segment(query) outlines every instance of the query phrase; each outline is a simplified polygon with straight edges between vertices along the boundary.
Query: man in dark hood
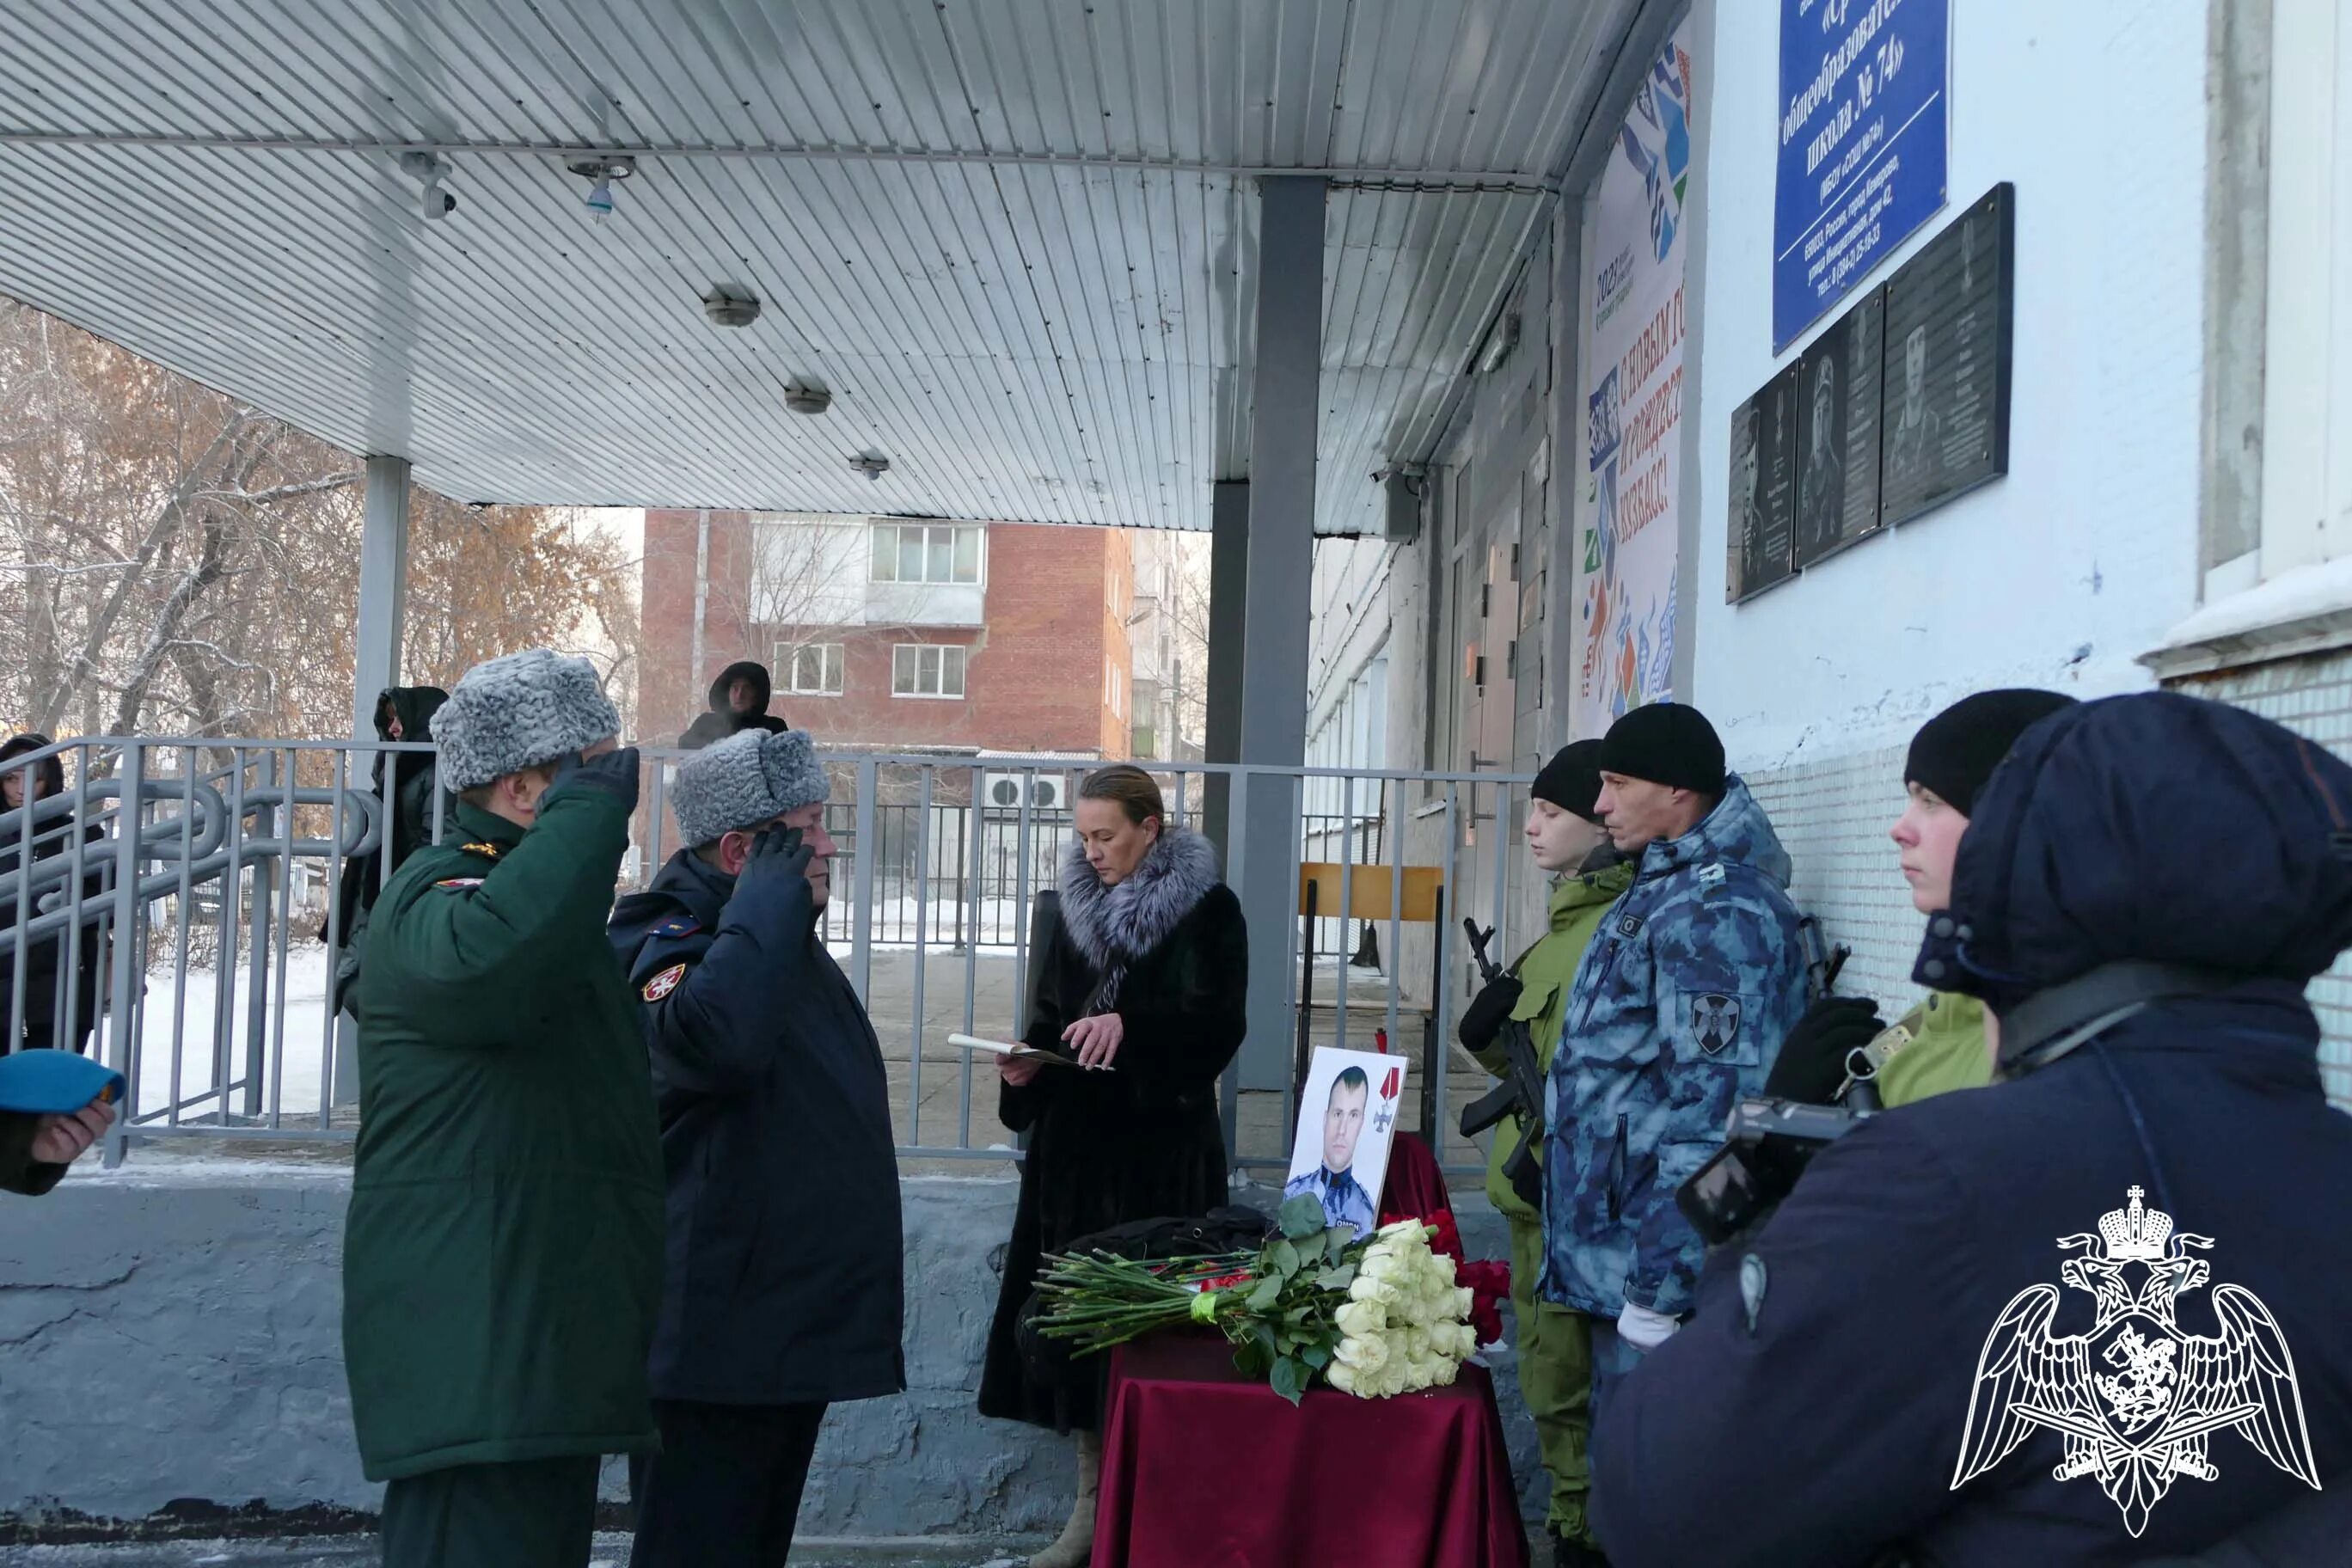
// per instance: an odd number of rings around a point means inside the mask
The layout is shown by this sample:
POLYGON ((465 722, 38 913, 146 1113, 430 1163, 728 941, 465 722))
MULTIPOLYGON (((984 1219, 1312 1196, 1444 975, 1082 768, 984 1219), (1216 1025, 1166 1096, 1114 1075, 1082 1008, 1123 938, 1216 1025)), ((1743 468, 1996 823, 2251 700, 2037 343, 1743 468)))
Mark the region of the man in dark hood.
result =
POLYGON ((680 736, 677 744, 681 749, 698 749, 743 730, 755 728, 779 733, 790 728, 783 720, 766 711, 772 691, 772 679, 766 667, 748 659, 729 665, 712 682, 708 692, 709 709, 680 736))
MULTIPOLYGON (((345 1003, 359 968, 368 921, 383 886, 417 847, 433 841, 438 774, 434 753, 425 752, 380 752, 375 754, 370 792, 382 808, 391 849, 388 862, 381 850, 346 859, 338 891, 338 950, 335 985, 339 1009, 345 1003)), ((432 720, 447 700, 447 692, 435 686, 389 687, 379 693, 373 714, 374 728, 381 742, 415 744, 433 742, 432 720)), ((446 805, 437 814, 446 820, 446 805)))
POLYGON ((1709 1258, 1693 1320, 1629 1378, 1594 1432, 1594 1529, 1613 1564, 1861 1564, 1893 1547, 1943 1568, 2116 1563, 2202 1550, 2326 1487, 2352 1484, 2352 1340, 2341 1329, 2352 1286, 2352 1243, 2330 1219, 2328 1198, 2352 1188, 2352 1121, 2327 1103, 2306 987, 2352 941, 2352 769, 2318 745, 2244 710, 2169 692, 2070 706, 2026 730, 1977 798, 1955 862, 1950 906, 1931 918, 1914 978, 1986 1004, 2000 1082, 1879 1114, 1823 1149, 1769 1221, 1709 1258), (2210 823, 2228 845, 2224 863, 2179 852, 2182 831, 2210 823))

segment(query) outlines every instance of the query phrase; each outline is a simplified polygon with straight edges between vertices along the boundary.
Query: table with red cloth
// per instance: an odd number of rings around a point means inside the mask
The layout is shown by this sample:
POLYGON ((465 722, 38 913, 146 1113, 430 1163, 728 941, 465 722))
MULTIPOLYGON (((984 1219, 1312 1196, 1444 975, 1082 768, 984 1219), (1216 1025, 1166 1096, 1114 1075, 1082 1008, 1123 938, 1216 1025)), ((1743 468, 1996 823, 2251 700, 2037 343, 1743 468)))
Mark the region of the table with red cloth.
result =
POLYGON ((1498 1411, 1486 1369, 1465 1364, 1454 1385, 1374 1401, 1317 1387, 1294 1409, 1265 1383, 1240 1374, 1222 1335, 1182 1331, 1155 1335, 1116 1350, 1109 1374, 1093 1568, 1524 1568, 1528 1554, 1498 1411))

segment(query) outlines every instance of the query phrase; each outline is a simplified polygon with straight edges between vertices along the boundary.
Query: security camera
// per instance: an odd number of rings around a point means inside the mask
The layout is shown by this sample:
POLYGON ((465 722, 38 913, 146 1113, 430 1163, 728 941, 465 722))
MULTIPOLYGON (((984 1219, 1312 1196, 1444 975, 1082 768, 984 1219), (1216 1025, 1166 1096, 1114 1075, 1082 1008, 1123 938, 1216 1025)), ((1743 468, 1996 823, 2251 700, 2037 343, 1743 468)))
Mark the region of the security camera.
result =
POLYGON ((421 189, 419 205, 420 216, 426 221, 437 221, 446 216, 457 205, 457 198, 442 188, 437 183, 427 184, 421 189))

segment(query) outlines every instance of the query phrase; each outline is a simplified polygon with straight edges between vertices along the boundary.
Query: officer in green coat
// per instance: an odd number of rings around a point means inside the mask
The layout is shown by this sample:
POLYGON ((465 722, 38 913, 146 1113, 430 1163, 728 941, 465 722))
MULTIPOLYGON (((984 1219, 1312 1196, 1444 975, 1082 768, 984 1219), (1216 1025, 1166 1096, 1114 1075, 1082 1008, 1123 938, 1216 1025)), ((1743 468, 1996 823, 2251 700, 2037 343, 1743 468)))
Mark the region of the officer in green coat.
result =
POLYGON ((382 1531, 386 1568, 583 1568, 591 1549, 601 1456, 656 1445, 646 1365, 660 1286, 664 1184, 647 1056, 633 996, 604 932, 637 792, 637 753, 614 748, 618 718, 587 662, 538 649, 487 661, 466 674, 436 720, 440 776, 459 800, 442 843, 415 852, 381 893, 355 996, 362 1109, 344 1253, 344 1350, 364 1473, 386 1482, 382 1531))
MULTIPOLYGON (((1933 993, 1890 1027, 1884 1025, 1874 1000, 1829 995, 1815 1004, 1787 1040, 1766 1092, 1819 1103, 1832 1102, 1849 1076, 1852 1051, 1862 1047, 1876 1067, 1874 1081, 1882 1105, 1890 1109, 1953 1090, 1983 1087, 1992 1080, 1982 1004, 1970 996, 1933 993)), ((2048 691, 2011 688, 1972 694, 1937 714, 1915 736, 1905 763, 1906 806, 1891 831, 1916 910, 1930 918, 1949 908, 1952 869, 1976 800, 2020 736, 2039 721, 2073 704, 2074 699, 2048 691)))
MULTIPOLYGON (((1463 1041, 1484 1068, 1500 1074, 1507 1061, 1500 1020, 1525 1022, 1540 1067, 1547 1074, 1561 1040, 1566 1002, 1582 955, 1607 910, 1632 882, 1635 867, 1616 852, 1592 810, 1601 788, 1597 740, 1567 746, 1542 770, 1532 786, 1525 836, 1536 866, 1553 877, 1549 931, 1482 994, 1463 1020, 1463 1041)), ((1496 1208, 1509 1218, 1512 1242, 1511 1285, 1519 1343, 1517 1361, 1520 1390, 1535 1424, 1552 1492, 1547 1518, 1559 1565, 1601 1563, 1585 1526, 1591 1356, 1588 1321, 1581 1313, 1538 1300, 1537 1288, 1543 1268, 1544 1234, 1541 1212, 1516 1192, 1502 1165, 1520 1139, 1515 1114, 1494 1127, 1486 1189, 1496 1208)))

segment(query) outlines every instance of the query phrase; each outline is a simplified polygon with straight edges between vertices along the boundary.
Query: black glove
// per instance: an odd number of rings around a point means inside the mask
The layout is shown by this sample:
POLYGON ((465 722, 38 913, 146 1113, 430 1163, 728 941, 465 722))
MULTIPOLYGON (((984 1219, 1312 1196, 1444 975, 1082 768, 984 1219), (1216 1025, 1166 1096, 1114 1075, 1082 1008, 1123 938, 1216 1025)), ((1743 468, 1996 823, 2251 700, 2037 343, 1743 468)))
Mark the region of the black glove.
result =
POLYGON ((1831 995, 1817 1001, 1790 1031, 1764 1088, 1768 1096, 1819 1104, 1832 1104, 1848 1075, 1848 1053, 1873 1041, 1885 1028, 1874 1000, 1831 995))
POLYGON ((754 838, 738 879, 760 877, 804 878, 814 857, 814 847, 804 842, 802 829, 772 826, 761 830, 754 838))
POLYGON ((593 790, 619 802, 626 812, 634 812, 639 798, 639 752, 635 747, 622 747, 592 758, 584 758, 575 752, 562 759, 547 794, 550 797, 564 790, 593 790))
POLYGON ((1523 994, 1524 987, 1517 976, 1506 973, 1486 983, 1466 1009, 1456 1029, 1459 1041, 1473 1052, 1486 1049, 1494 1042, 1523 994))

